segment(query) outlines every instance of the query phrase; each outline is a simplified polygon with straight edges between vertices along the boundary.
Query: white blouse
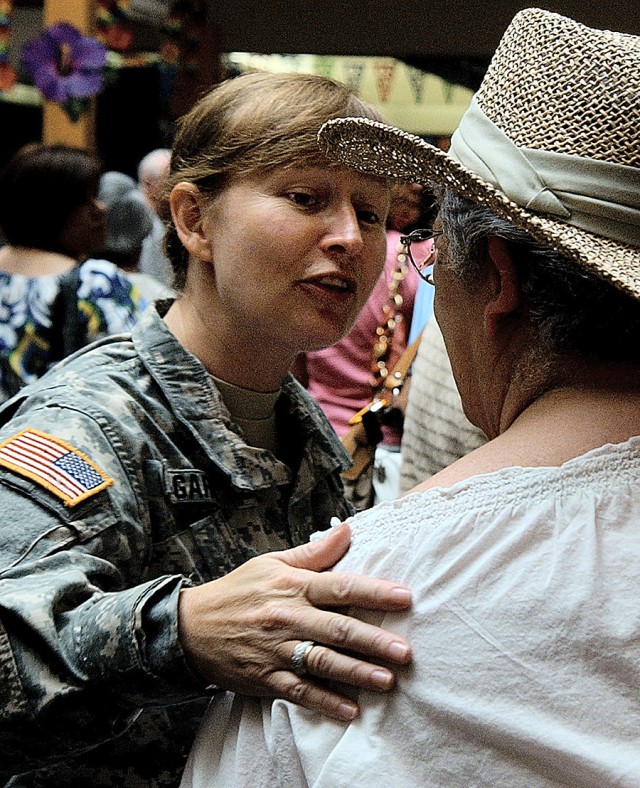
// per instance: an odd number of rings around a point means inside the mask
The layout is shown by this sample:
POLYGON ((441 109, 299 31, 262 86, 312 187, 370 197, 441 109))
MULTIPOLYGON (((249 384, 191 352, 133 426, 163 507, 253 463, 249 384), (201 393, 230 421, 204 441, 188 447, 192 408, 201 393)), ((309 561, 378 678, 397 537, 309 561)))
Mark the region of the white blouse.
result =
POLYGON ((640 437, 623 444, 602 447, 556 468, 510 468, 466 480, 448 489, 434 489, 382 504, 352 519, 353 545, 337 568, 405 582, 413 591, 414 604, 410 614, 372 614, 366 619, 404 635, 413 646, 414 663, 400 672, 396 691, 384 694, 360 692, 361 716, 351 724, 337 723, 283 701, 270 702, 225 696, 213 701, 194 746, 181 786, 321 787, 508 786, 640 786, 640 437))

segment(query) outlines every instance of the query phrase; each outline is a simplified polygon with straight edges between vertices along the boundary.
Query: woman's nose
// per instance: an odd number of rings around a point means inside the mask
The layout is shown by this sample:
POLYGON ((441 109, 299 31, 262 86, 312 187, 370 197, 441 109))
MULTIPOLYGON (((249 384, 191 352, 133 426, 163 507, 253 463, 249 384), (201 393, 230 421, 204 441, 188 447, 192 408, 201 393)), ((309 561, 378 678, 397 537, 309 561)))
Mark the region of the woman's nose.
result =
POLYGON ((351 254, 359 252, 364 245, 362 231, 355 209, 350 205, 344 206, 331 215, 329 219, 327 231, 324 237, 324 243, 328 248, 335 249, 339 249, 351 254))

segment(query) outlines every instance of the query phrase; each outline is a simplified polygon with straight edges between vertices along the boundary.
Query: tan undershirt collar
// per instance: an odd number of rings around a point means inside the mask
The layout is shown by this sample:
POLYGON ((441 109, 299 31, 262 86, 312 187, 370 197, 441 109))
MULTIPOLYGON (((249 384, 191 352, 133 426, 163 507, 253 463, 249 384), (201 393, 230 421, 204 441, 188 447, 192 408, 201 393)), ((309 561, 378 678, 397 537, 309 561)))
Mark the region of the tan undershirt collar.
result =
POLYGON ((267 449, 277 455, 277 438, 275 420, 275 405, 280 395, 280 390, 272 392, 258 392, 236 386, 211 375, 211 377, 219 391, 221 396, 233 419, 241 428, 249 445, 260 448, 267 449))

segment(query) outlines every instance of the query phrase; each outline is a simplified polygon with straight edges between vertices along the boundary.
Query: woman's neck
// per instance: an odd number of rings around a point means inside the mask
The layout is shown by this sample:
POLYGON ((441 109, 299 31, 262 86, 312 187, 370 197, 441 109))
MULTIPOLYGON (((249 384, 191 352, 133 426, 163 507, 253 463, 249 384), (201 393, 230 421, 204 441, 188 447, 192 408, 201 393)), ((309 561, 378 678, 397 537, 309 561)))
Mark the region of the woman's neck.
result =
POLYGON ((635 367, 636 382, 630 378, 631 370, 624 376, 598 383, 568 385, 548 391, 529 405, 497 440, 503 440, 513 452, 519 444, 528 444, 529 448, 523 447, 519 452, 523 460, 529 460, 533 464, 559 465, 568 460, 606 443, 620 443, 640 433, 640 375, 635 367))
POLYGON ((640 434, 640 375, 637 366, 604 363, 590 365, 591 373, 589 380, 575 381, 549 389, 525 406, 502 433, 420 485, 419 490, 435 486, 448 486, 471 476, 510 467, 558 466, 589 451, 608 443, 620 443, 640 434))
POLYGON ((211 309, 182 296, 175 300, 163 319, 178 341, 198 359, 212 375, 238 387, 258 392, 272 392, 280 389, 284 380, 294 361, 294 356, 284 358, 275 348, 270 347, 257 335, 246 336, 231 327, 227 331, 216 318, 211 309))
POLYGON ((9 274, 18 274, 30 278, 36 278, 42 276, 62 274, 76 266, 76 261, 71 257, 60 253, 19 246, 6 245, 0 249, 0 271, 9 274))

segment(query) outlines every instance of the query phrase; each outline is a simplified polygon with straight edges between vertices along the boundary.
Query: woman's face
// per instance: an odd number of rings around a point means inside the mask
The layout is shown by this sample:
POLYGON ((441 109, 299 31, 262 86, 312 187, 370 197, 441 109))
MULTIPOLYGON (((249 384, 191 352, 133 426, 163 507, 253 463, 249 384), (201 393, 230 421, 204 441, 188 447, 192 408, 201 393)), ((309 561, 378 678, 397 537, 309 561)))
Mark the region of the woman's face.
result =
MULTIPOLYGON (((480 384, 479 372, 482 368, 479 363, 482 346, 479 340, 483 318, 483 302, 479 293, 464 286, 458 277, 447 266, 448 252, 446 234, 436 239, 437 256, 433 271, 433 279, 435 287, 434 313, 443 336, 457 388, 459 392, 465 414, 473 424, 483 427, 479 420, 482 412, 479 394, 482 388, 480 384)), ((442 229, 442 225, 438 217, 433 225, 434 229, 442 229)))
POLYGON ((382 269, 386 252, 385 222, 389 205, 389 189, 384 181, 346 169, 313 166, 274 171, 233 182, 218 196, 206 211, 204 227, 211 254, 210 269, 214 277, 213 296, 217 328, 231 336, 290 354, 324 347, 336 342, 348 331, 362 308, 382 269))

